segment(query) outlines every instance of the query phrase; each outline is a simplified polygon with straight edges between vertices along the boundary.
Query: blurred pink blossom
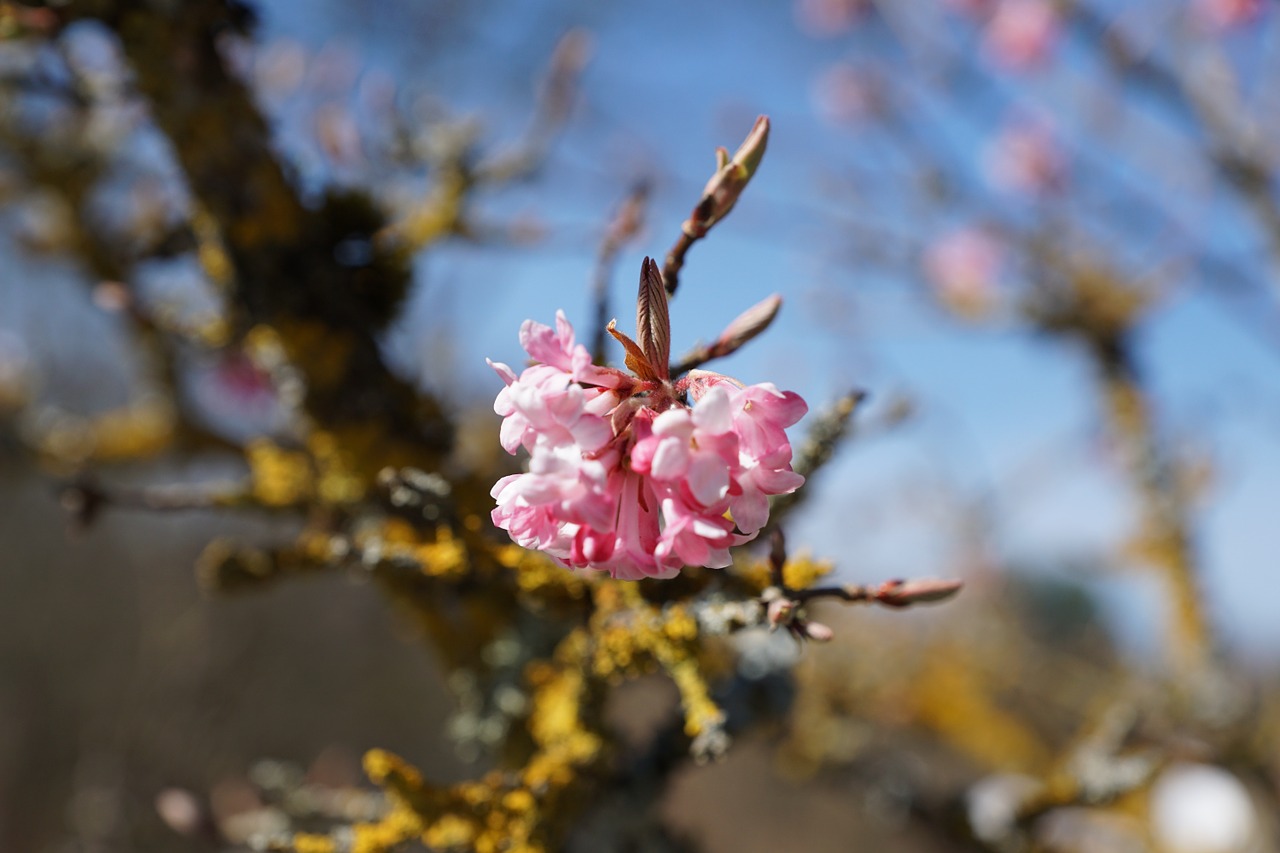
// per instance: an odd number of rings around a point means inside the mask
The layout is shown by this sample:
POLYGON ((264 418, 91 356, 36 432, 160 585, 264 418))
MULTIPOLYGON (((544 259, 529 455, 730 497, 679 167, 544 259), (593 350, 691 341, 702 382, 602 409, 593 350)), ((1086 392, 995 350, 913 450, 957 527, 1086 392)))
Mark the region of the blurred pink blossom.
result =
POLYGON ((1018 120, 1007 124, 989 144, 985 153, 985 171, 994 185, 1003 189, 1038 196, 1047 195, 1062 189, 1067 176, 1067 161, 1055 135, 1049 126, 1041 122, 1018 120))
POLYGON ((230 350, 221 356, 215 369, 214 380, 218 388, 230 399, 240 404, 253 405, 274 401, 276 392, 270 375, 257 366, 249 357, 240 351, 230 350))
MULTIPOLYGON (((621 579, 674 576, 687 565, 722 567, 730 564, 729 548, 754 538, 768 521, 768 496, 793 492, 804 480, 791 469, 792 448, 784 430, 802 418, 808 407, 799 396, 767 384, 744 386, 723 375, 697 370, 671 381, 664 359, 656 362, 654 349, 628 340, 628 362, 639 375, 594 365, 561 311, 554 329, 528 320, 521 328, 520 341, 535 363, 518 375, 505 364, 489 362, 506 384, 495 402, 495 411, 504 418, 500 441, 510 454, 523 448, 529 453, 528 471, 501 478, 491 492, 497 503, 491 518, 520 545, 545 552, 568 567, 599 569, 621 579)), ((640 332, 642 341, 667 337, 670 330, 658 330, 657 337, 640 332)), ((653 267, 661 300, 661 278, 653 267)))
POLYGON ((354 115, 344 103, 329 101, 318 106, 314 114, 314 131, 316 140, 326 157, 336 166, 351 168, 358 166, 364 159, 363 144, 358 124, 354 115))
POLYGON ((260 50, 253 68, 255 85, 259 91, 269 98, 283 99, 295 93, 305 78, 309 56, 303 45, 293 39, 279 38, 266 44, 260 50))
POLYGON ((800 29, 808 35, 818 37, 833 37, 849 31, 867 14, 869 6, 868 0, 795 0, 793 8, 795 19, 800 29))
POLYGON ((956 13, 973 17, 982 17, 990 14, 997 0, 943 0, 943 4, 956 13))
POLYGON ((966 316, 978 315, 988 311, 995 299, 995 287, 1004 262, 1004 248, 998 239, 983 228, 966 226, 947 233, 927 248, 923 256, 924 273, 939 299, 947 306, 966 316))
POLYGON ((1251 23, 1260 17, 1264 9, 1263 0, 1193 0, 1194 11, 1201 20, 1216 30, 1225 30, 1251 23))
POLYGON ((850 123, 872 116, 883 108, 883 97, 878 80, 872 72, 845 62, 838 62, 827 68, 815 81, 813 89, 813 101, 820 116, 834 124, 850 123))
POLYGON ((996 63, 1010 70, 1025 70, 1041 63, 1047 59, 1060 35, 1061 23, 1058 12, 1051 0, 1001 0, 984 32, 984 50, 996 63))
POLYGON ((355 45, 335 38, 324 44, 314 56, 307 71, 309 82, 319 92, 334 96, 345 95, 353 89, 359 76, 361 62, 355 45))

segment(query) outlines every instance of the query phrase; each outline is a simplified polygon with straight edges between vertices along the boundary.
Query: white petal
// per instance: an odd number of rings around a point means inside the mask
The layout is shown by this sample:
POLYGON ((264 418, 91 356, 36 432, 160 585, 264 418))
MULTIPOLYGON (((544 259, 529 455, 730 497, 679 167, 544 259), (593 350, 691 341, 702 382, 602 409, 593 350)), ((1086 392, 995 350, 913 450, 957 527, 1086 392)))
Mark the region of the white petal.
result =
POLYGON ((694 497, 704 506, 709 506, 724 498, 728 491, 730 478, 727 465, 718 457, 713 454, 700 453, 695 455, 689 467, 688 476, 688 486, 694 497))
POLYGON ((660 441, 654 454, 650 467, 651 476, 660 479, 668 480, 683 476, 689 465, 689 450, 686 440, 674 437, 667 437, 660 441))
POLYGON ((654 418, 652 429, 654 435, 663 436, 671 435, 680 437, 686 440, 693 434, 693 424, 688 409, 680 408, 672 408, 654 418))
POLYGON ((693 409, 692 420, 697 427, 713 435, 720 435, 732 429, 733 413, 728 392, 725 388, 718 386, 713 388, 699 400, 693 409))

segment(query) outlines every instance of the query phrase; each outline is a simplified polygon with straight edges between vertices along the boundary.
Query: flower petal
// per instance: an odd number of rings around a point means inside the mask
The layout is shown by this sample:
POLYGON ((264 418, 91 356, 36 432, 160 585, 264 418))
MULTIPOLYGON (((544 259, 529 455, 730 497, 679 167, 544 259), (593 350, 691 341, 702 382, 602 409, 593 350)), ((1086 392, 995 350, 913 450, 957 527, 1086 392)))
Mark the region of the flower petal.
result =
POLYGON ((650 475, 657 479, 670 480, 683 476, 689 465, 690 457, 689 449, 686 442, 676 437, 669 436, 659 441, 650 466, 650 475))
POLYGON ((693 423, 699 430, 703 430, 713 435, 719 435, 729 431, 732 427, 733 419, 732 405, 728 391, 722 385, 713 387, 697 401, 692 414, 693 423))
POLYGON ((699 453, 694 455, 687 474, 687 485, 694 498, 704 506, 711 506, 725 497, 728 491, 730 479, 729 470, 722 459, 712 454, 699 453))

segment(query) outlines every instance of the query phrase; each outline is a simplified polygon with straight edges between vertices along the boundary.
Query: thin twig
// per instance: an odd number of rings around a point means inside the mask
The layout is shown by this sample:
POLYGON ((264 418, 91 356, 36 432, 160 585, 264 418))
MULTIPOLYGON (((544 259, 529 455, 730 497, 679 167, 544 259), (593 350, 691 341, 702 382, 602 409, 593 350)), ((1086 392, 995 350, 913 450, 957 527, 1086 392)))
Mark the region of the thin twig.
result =
POLYGON ((668 294, 673 297, 679 282, 679 275, 684 263, 686 254, 691 247, 699 238, 682 231, 677 241, 668 252, 664 260, 663 274, 668 294))
POLYGON ((600 246, 593 278, 592 294, 594 309, 594 324, 590 350, 596 363, 604 363, 606 345, 608 339, 606 329, 611 317, 609 305, 609 287, 615 262, 621 249, 638 235, 644 226, 651 186, 649 179, 641 179, 635 183, 622 203, 614 214, 600 246))
POLYGON ((963 584, 958 580, 936 579, 924 579, 910 580, 894 579, 875 585, 851 585, 811 588, 799 590, 786 590, 789 597, 802 604, 822 598, 836 599, 846 603, 872 603, 891 608, 900 609, 916 604, 940 602, 949 598, 959 591, 963 584))
POLYGON ((757 169, 767 146, 770 125, 767 117, 761 115, 744 141, 731 158, 725 148, 717 148, 717 169, 704 188, 701 196, 690 215, 682 224, 680 236, 666 256, 662 272, 668 296, 674 296, 685 257, 690 247, 730 212, 757 169))
POLYGON ((255 501, 247 490, 238 484, 224 484, 214 487, 184 486, 115 487, 108 490, 87 476, 64 485, 58 492, 59 503, 70 514, 77 527, 84 528, 92 524, 104 509, 129 509, 159 512, 170 512, 241 507, 270 508, 255 501))

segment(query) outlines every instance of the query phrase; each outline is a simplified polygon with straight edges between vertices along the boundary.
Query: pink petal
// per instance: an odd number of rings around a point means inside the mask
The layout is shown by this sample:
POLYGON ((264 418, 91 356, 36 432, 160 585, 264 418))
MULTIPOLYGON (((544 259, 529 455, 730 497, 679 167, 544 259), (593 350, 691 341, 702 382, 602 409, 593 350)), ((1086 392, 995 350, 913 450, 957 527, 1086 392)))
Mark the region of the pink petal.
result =
POLYGON ((496 499, 500 499, 500 495, 514 482, 519 479, 522 475, 518 474, 503 476, 497 481, 491 489, 490 495, 496 499))
POLYGON ((698 502, 705 506, 710 506, 726 496, 730 480, 728 468, 720 458, 710 454, 698 453, 694 457, 689 467, 687 478, 688 488, 698 502))
POLYGON ((741 383, 727 376, 711 371, 696 369, 691 371, 680 381, 679 386, 688 393, 691 399, 698 403, 711 390, 720 385, 726 385, 730 387, 741 387, 741 383))
POLYGON ((722 385, 711 388, 697 403, 693 410, 692 421, 697 428, 713 435, 718 435, 728 432, 732 427, 733 417, 732 406, 728 391, 722 385))
POLYGON ((556 328, 560 346, 563 352, 571 352, 575 343, 574 329, 568 320, 563 310, 557 310, 556 315, 556 328))
POLYGON ((495 400, 493 408, 496 413, 505 417, 516 411, 512 395, 508 386, 500 390, 495 400))
POLYGON ((515 373, 506 363, 496 362, 486 358, 486 362, 503 380, 506 385, 511 385, 517 378, 515 373))
POLYGON ((731 510, 734 522, 738 529, 746 533, 756 533, 768 522, 769 506, 767 498, 763 492, 753 489, 744 492, 742 496, 733 500, 731 504, 731 510))
POLYGON ((630 455, 630 469, 639 474, 650 474, 653 459, 660 444, 660 440, 653 437, 635 443, 630 455))
POLYGON ((766 469, 762 468, 757 470, 753 478, 755 485, 764 493, 770 495, 788 494, 795 491, 806 482, 804 477, 788 468, 780 469, 766 469))
POLYGON ((710 550, 706 559, 701 565, 710 568, 725 568, 732 565, 732 558, 727 548, 714 548, 710 550))
POLYGON ((781 392, 771 383, 761 383, 745 388, 751 407, 758 407, 763 411, 757 415, 781 427, 788 427, 799 421, 808 411, 807 403, 795 392, 781 392))
POLYGON ((603 448, 613 437, 612 430, 607 422, 599 418, 588 416, 583 416, 577 420, 571 430, 574 441, 584 452, 591 453, 603 448))
POLYGON ((650 468, 650 475, 657 479, 670 480, 682 476, 689 465, 689 449, 686 441, 673 437, 667 437, 658 442, 650 468))
POLYGON ((507 452, 514 455, 522 443, 528 423, 526 419, 517 415, 511 415, 503 420, 500 430, 500 443, 507 452))
POLYGON ((567 371, 571 364, 570 354, 561 346, 561 342, 554 330, 547 326, 527 319, 520 329, 519 337, 521 345, 531 357, 538 361, 567 371))
POLYGON ((675 436, 686 441, 692 436, 694 428, 689 410, 682 408, 674 408, 661 413, 653 422, 653 434, 660 436, 675 436))
POLYGON ((635 380, 627 374, 615 368, 590 364, 590 357, 583 346, 579 346, 575 351, 575 359, 573 369, 575 377, 587 384, 609 388, 620 388, 631 384, 635 380), (583 353, 580 366, 576 353, 583 353))

